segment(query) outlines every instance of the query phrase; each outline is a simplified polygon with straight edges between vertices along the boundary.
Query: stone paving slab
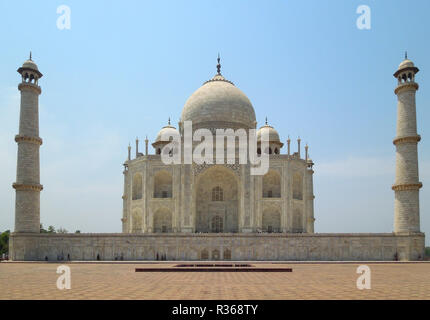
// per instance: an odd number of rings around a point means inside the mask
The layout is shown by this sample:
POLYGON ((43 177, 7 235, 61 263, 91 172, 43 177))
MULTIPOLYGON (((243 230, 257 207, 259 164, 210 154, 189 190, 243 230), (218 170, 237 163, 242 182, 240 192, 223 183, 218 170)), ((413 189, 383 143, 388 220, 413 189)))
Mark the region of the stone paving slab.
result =
MULTIPOLYGON (((280 272, 261 273, 211 272, 164 272, 136 273, 135 268, 145 267, 145 263, 62 263, 71 267, 72 288, 68 290, 57 290, 56 283, 59 276, 56 271, 60 263, 4 263, 0 264, 0 299, 178 299, 182 300, 229 299, 235 300, 270 299, 430 299, 430 263, 365 263, 371 268, 371 290, 358 290, 355 284, 359 275, 356 271, 357 267, 363 263, 268 263, 257 263, 259 267, 276 268, 292 268, 293 272, 284 273, 280 272)), ((172 262, 156 263, 146 263, 149 268, 159 267, 168 268, 177 264, 190 262, 172 262)))

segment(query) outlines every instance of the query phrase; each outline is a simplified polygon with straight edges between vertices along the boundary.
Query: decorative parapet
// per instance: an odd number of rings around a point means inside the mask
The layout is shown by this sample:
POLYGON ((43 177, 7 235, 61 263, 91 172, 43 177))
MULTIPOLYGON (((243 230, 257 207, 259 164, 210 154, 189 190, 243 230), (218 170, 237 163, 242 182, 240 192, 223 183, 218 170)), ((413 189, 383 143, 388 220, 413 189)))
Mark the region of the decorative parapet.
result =
POLYGON ((13 183, 13 188, 20 191, 21 190, 39 191, 43 190, 43 185, 39 184, 25 184, 13 183))
POLYGON ((20 135, 16 135, 15 138, 15 140, 17 143, 22 142, 27 142, 35 144, 41 146, 43 142, 41 138, 37 137, 33 137, 20 135))
POLYGON ((411 136, 397 137, 393 140, 393 144, 395 145, 405 143, 416 143, 420 141, 421 140, 421 136, 419 135, 415 135, 417 136, 411 136))
POLYGON ((422 187, 422 183, 420 181, 419 183, 413 184, 400 184, 394 185, 392 186, 392 190, 397 191, 405 191, 414 190, 418 190, 422 187))

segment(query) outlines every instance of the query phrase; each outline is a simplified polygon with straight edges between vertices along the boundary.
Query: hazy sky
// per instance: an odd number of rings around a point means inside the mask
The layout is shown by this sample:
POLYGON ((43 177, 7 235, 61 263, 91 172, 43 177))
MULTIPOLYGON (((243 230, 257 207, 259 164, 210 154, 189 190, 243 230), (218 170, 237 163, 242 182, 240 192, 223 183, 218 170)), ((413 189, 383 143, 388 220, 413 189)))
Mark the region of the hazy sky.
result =
POLYGON ((394 196, 390 186, 394 183, 396 110, 395 79, 392 75, 408 50, 409 56, 421 70, 416 79, 420 86, 417 96, 418 131, 423 138, 419 145, 420 179, 425 186, 421 190, 421 229, 429 234, 425 242, 430 243, 430 133, 429 118, 430 86, 429 1, 360 0, 300 1, 70 1, 1 1, 0 6, 0 32, 2 43, 0 54, 0 230, 13 229, 15 193, 11 186, 15 180, 17 147, 13 137, 18 131, 20 77, 15 71, 27 59, 30 50, 44 77, 39 82, 43 91, 40 97, 40 134, 44 142, 41 148, 41 223, 86 232, 121 232, 123 182, 122 165, 127 155, 127 145, 138 136, 143 140, 146 134, 151 141, 170 116, 176 126, 186 99, 216 72, 216 56, 220 51, 223 75, 237 85, 252 101, 260 127, 266 116, 285 142, 289 134, 294 141, 298 135, 310 145, 310 155, 316 164, 314 177, 316 232, 392 232, 394 196), (371 10, 371 30, 359 30, 356 25, 358 5, 367 4, 371 10), (64 4, 71 8, 71 30, 57 29, 57 7, 64 4))

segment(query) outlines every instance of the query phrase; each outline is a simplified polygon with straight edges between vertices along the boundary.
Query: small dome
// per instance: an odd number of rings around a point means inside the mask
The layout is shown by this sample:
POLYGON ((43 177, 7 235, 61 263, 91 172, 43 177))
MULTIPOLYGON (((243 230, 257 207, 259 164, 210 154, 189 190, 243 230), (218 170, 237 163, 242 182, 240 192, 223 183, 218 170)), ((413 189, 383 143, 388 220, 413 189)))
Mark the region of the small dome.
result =
POLYGON ((265 125, 260 128, 257 132, 257 141, 259 141, 261 140, 261 136, 263 131, 266 132, 267 130, 269 137, 269 142, 280 142, 280 138, 278 132, 271 126, 266 123, 265 125))
POLYGON ((405 59, 405 60, 401 62, 398 68, 398 70, 400 70, 405 68, 414 67, 414 63, 410 60, 409 59, 405 59))
POLYGON ((23 63, 22 68, 26 68, 34 70, 39 71, 38 68, 38 67, 33 60, 29 59, 23 63))
POLYGON ((177 129, 169 124, 168 125, 163 127, 158 133, 156 138, 154 144, 156 143, 163 142, 167 143, 167 141, 162 141, 161 139, 163 134, 166 134, 171 136, 178 135, 179 135, 179 133, 177 129))

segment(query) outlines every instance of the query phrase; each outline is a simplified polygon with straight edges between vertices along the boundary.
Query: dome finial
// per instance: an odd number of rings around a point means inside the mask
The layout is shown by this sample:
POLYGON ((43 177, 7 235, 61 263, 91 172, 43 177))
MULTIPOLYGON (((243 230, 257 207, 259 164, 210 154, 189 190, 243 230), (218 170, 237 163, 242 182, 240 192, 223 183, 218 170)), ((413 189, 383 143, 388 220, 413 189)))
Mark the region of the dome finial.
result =
POLYGON ((168 125, 171 125, 171 121, 169 116, 168 121, 168 125))
POLYGON ((31 62, 32 60, 32 53, 30 50, 29 59, 31 62))
POLYGON ((266 115, 265 122, 265 124, 268 125, 268 120, 266 115))
POLYGON ((405 60, 409 59, 408 58, 407 51, 405 51, 405 60))
POLYGON ((220 73, 221 69, 220 59, 220 55, 218 52, 218 56, 217 61, 218 62, 217 67, 217 74, 220 75, 221 75, 221 71, 220 73))

